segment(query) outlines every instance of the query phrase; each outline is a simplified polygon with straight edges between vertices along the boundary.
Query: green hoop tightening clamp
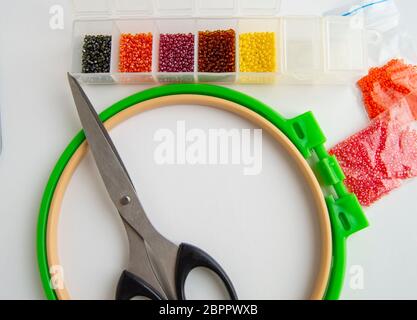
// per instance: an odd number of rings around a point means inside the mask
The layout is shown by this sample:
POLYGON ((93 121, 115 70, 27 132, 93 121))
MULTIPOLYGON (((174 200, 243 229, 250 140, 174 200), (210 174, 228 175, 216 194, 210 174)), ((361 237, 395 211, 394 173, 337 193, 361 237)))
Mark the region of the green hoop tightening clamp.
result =
MULTIPOLYGON (((328 155, 324 145, 326 139, 312 113, 308 112, 292 119, 286 120, 274 110, 261 102, 249 96, 227 88, 217 86, 200 84, 174 84, 149 89, 138 93, 120 101, 107 109, 100 114, 100 119, 104 122, 124 110, 141 102, 161 97, 182 94, 190 94, 210 96, 234 102, 247 108, 262 116, 270 122, 289 138, 306 160, 310 163, 317 178, 321 184, 329 213, 332 231, 332 263, 328 285, 324 299, 331 300, 338 299, 343 286, 345 272, 346 254, 346 238, 369 225, 356 196, 349 193, 343 182, 345 177, 335 157, 328 155)), ((48 265, 48 253, 46 247, 46 240, 48 217, 53 195, 61 175, 70 159, 86 138, 81 130, 71 142, 60 157, 48 181, 41 203, 37 232, 37 254, 40 274, 44 290, 48 299, 55 300, 57 296, 51 285, 51 278, 48 265)))

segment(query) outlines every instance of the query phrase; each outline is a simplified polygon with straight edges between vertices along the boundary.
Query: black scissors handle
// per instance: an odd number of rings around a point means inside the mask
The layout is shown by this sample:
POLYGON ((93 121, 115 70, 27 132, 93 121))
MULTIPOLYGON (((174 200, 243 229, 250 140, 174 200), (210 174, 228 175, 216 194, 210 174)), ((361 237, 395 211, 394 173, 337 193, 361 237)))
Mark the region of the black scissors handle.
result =
POLYGON ((129 271, 125 270, 120 277, 116 291, 116 300, 130 300, 135 297, 143 297, 147 298, 151 300, 167 300, 162 296, 146 282, 142 279, 129 271))
MULTIPOLYGON (((181 244, 179 247, 176 265, 176 288, 178 300, 186 300, 185 291, 185 283, 188 276, 193 269, 200 267, 206 268, 212 271, 221 279, 227 290, 231 300, 237 300, 238 298, 231 280, 221 266, 209 255, 207 253, 196 247, 188 244, 181 244)), ((121 276, 117 287, 116 296, 116 300, 129 300, 138 296, 145 297, 152 300, 167 300, 164 296, 156 290, 145 281, 139 277, 125 270, 121 276)))
POLYGON ((194 246, 187 244, 181 244, 179 248, 176 270, 176 277, 177 295, 179 300, 186 300, 185 293, 185 282, 190 272, 196 268, 201 267, 206 268, 214 272, 221 279, 229 294, 231 300, 238 300, 236 292, 230 279, 224 270, 212 257, 202 250, 194 246))

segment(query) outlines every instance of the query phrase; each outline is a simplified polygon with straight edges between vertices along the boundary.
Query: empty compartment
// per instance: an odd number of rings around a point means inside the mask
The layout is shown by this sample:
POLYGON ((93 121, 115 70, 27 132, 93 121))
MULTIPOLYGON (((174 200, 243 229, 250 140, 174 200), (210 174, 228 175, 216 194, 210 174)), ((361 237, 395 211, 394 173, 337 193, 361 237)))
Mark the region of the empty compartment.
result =
POLYGON ((239 31, 238 40, 239 45, 238 48, 239 57, 238 61, 239 67, 239 82, 244 83, 269 83, 274 81, 276 71, 278 71, 280 47, 279 49, 280 25, 280 20, 277 18, 270 19, 264 18, 262 19, 240 19, 238 26, 239 31))
POLYGON ((73 25, 72 54, 71 74, 82 82, 95 84, 108 83, 113 83, 114 81, 111 75, 111 66, 112 52, 111 47, 113 40, 112 36, 113 30, 113 22, 109 20, 76 20, 73 25))
POLYGON ((155 51, 155 40, 156 28, 153 20, 143 19, 115 20, 114 25, 112 53, 112 72, 118 82, 125 83, 147 83, 155 81, 151 72, 156 70, 155 51))
POLYGON ((197 24, 198 35, 197 38, 197 61, 198 81, 203 82, 221 82, 226 83, 235 81, 237 68, 237 20, 233 19, 200 19, 197 24))
POLYGON ((326 71, 334 73, 351 73, 362 71, 366 69, 366 59, 365 40, 363 22, 359 17, 336 17, 328 17, 324 19, 325 31, 326 64, 325 62, 326 71))
POLYGON ((196 67, 196 58, 197 38, 194 19, 162 19, 156 21, 157 32, 155 36, 155 44, 157 80, 161 82, 194 82, 194 74, 196 67))
POLYGON ((282 71, 285 76, 301 82, 309 82, 320 78, 324 68, 323 63, 323 42, 322 21, 320 17, 284 17, 282 25, 283 33, 283 50, 282 71))

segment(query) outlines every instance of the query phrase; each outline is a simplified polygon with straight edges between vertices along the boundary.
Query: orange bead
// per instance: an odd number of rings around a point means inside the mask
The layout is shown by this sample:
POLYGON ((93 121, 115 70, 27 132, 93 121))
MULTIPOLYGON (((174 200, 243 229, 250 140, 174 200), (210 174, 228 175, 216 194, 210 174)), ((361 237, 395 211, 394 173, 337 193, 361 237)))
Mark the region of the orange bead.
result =
POLYGON ((137 34, 122 34, 120 39, 119 54, 119 72, 152 72, 152 53, 153 35, 150 33, 139 33, 137 34))

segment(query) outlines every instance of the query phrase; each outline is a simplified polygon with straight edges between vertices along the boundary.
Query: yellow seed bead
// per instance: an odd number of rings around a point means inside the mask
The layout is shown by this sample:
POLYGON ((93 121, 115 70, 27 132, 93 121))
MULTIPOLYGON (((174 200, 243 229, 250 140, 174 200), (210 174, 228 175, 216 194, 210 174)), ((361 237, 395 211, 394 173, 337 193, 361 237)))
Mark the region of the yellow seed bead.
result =
POLYGON ((239 40, 240 72, 273 72, 277 71, 276 60, 276 53, 275 32, 252 32, 239 35, 239 40))

